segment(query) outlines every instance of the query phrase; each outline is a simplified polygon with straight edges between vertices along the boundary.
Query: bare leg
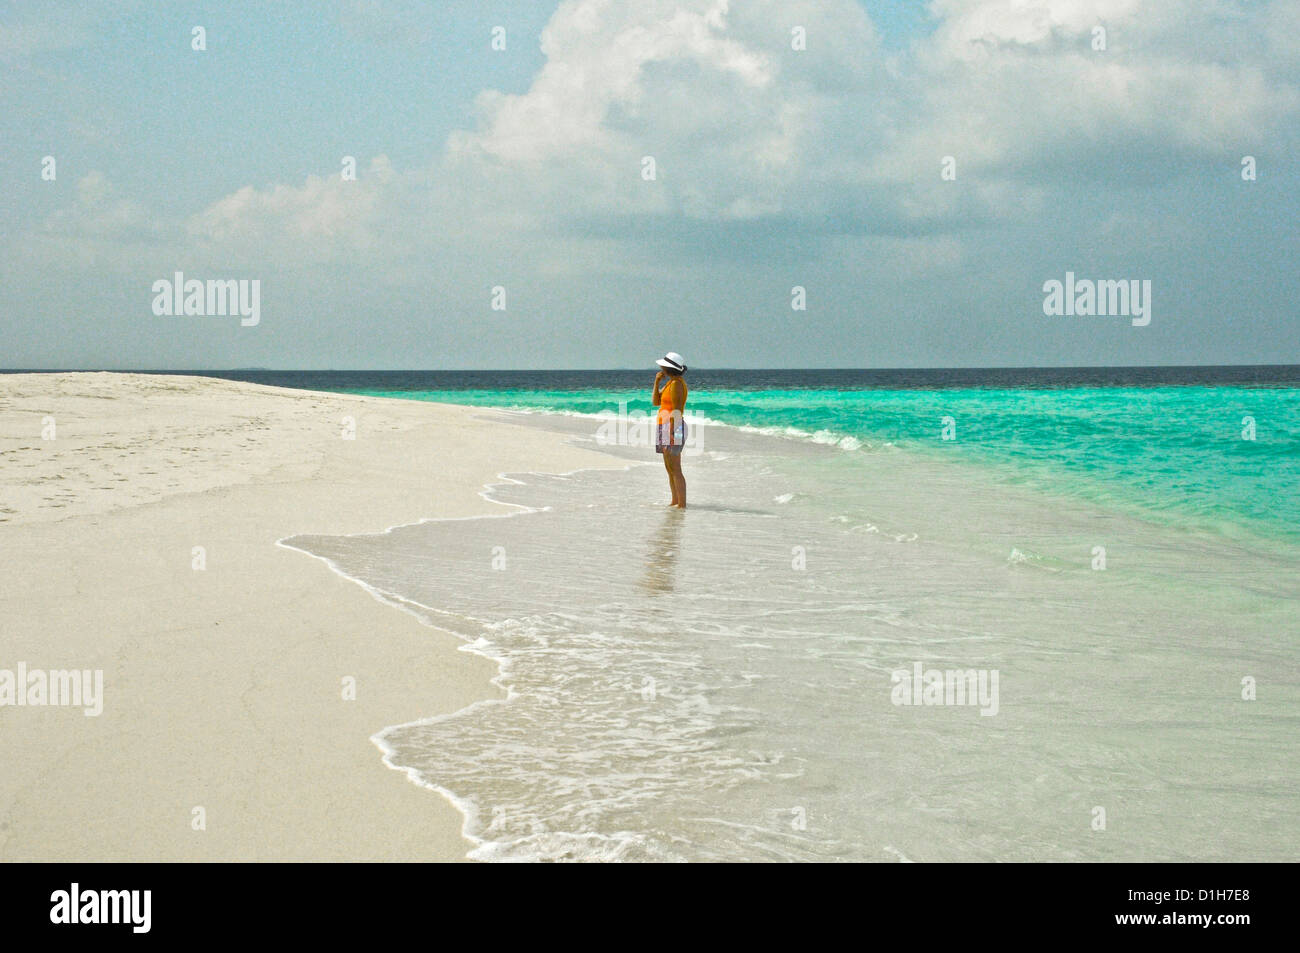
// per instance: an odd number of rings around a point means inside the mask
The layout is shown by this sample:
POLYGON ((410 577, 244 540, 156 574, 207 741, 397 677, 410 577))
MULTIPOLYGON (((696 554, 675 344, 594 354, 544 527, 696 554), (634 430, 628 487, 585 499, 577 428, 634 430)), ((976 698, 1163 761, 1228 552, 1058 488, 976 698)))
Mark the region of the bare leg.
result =
POLYGON ((681 460, 680 455, 671 455, 672 464, 668 463, 669 455, 665 453, 665 461, 669 468, 670 479, 672 486, 672 505, 677 506, 683 509, 686 507, 686 483, 681 467, 681 460))
POLYGON ((670 506, 676 506, 678 503, 678 493, 677 486, 674 475, 673 456, 667 453, 662 454, 662 455, 670 486, 671 498, 670 506))

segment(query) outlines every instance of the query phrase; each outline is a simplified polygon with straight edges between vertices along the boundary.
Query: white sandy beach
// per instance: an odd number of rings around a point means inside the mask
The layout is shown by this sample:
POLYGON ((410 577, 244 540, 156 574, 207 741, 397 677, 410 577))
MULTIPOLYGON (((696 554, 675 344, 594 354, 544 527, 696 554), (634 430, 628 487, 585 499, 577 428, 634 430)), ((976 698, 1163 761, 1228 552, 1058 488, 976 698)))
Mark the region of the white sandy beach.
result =
POLYGON ((444 800, 385 767, 369 736, 385 726, 450 711, 495 694, 492 663, 458 650, 456 640, 381 602, 319 561, 275 544, 293 533, 368 533, 427 517, 471 516, 501 509, 478 494, 501 471, 610 466, 609 457, 570 446, 555 434, 512 425, 473 408, 290 390, 199 377, 101 373, 0 375, 0 669, 103 669, 103 714, 94 718, 67 707, 0 707, 0 860, 457 860, 466 853, 459 814, 444 800), (341 698, 345 676, 356 678, 356 701, 341 698), (203 547, 207 569, 193 569, 193 548, 203 547), (343 439, 344 417, 355 418, 355 439, 343 439), (196 806, 206 814, 206 830, 192 829, 196 806), (54 418, 55 439, 42 439, 48 416, 54 418))

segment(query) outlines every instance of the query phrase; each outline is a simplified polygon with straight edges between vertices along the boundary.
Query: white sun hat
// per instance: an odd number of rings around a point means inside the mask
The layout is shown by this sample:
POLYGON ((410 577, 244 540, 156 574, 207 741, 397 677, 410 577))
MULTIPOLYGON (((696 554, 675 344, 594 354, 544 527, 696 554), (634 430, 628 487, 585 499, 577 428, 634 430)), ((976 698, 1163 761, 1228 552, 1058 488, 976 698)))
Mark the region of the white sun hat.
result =
POLYGON ((688 369, 681 355, 675 352, 668 352, 663 358, 659 359, 655 362, 660 367, 680 373, 684 372, 688 369))

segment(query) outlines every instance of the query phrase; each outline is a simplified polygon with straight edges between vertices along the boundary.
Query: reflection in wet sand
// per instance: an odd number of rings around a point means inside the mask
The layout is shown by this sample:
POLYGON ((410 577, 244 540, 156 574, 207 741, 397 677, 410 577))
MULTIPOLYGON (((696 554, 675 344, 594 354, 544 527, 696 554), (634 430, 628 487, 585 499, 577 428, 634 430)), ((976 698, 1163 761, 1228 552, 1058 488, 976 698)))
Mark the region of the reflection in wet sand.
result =
POLYGON ((682 527, 685 521, 685 511, 673 508, 666 508, 657 529, 651 535, 648 546, 646 572, 642 584, 644 588, 652 592, 671 592, 674 588, 682 527))

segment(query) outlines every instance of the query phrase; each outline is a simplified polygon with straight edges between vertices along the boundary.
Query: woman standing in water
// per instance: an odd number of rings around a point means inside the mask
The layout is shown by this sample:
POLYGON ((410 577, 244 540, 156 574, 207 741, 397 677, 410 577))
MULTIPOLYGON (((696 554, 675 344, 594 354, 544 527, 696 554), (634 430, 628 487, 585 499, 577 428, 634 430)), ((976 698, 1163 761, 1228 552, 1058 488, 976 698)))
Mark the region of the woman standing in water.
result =
POLYGON ((662 369, 655 376, 651 401, 659 409, 656 421, 656 452, 662 454, 669 480, 672 497, 670 505, 682 509, 686 508, 686 484, 681 468, 681 454, 686 440, 686 426, 683 415, 688 389, 683 376, 687 368, 681 356, 675 352, 669 352, 655 363, 662 369))

